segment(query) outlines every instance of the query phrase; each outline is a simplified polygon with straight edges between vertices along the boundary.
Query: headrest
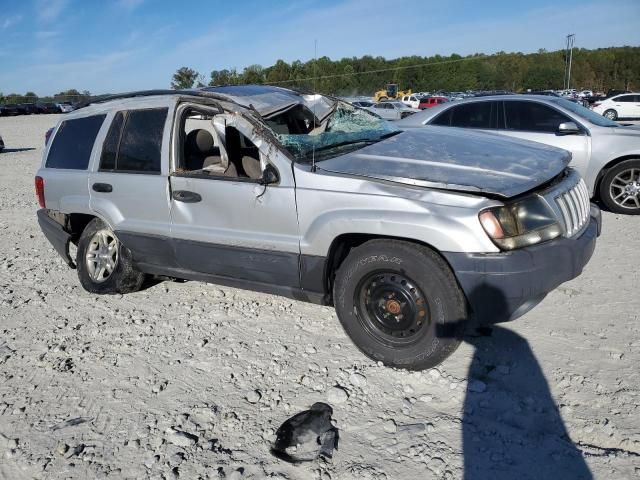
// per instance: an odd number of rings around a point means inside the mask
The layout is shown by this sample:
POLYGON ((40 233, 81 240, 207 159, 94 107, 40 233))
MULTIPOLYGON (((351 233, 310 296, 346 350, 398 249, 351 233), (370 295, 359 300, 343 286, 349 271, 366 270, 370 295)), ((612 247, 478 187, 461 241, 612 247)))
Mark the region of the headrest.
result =
POLYGON ((209 131, 202 129, 192 130, 187 136, 186 141, 186 146, 189 151, 194 152, 207 153, 211 152, 214 146, 214 141, 213 137, 209 131))

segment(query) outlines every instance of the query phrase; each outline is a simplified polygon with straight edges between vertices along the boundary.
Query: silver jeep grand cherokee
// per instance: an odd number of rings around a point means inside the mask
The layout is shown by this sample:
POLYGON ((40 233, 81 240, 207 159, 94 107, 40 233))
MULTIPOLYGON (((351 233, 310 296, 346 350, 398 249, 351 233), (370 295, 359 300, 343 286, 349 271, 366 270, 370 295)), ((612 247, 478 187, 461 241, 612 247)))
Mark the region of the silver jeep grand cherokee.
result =
POLYGON ((579 275, 592 255, 600 228, 600 211, 589 203, 589 195, 579 174, 567 168, 571 155, 563 150, 485 133, 437 127, 403 132, 366 111, 332 98, 265 86, 213 87, 196 91, 161 91, 139 92, 95 102, 67 115, 51 133, 36 180, 39 225, 50 242, 71 267, 76 267, 82 286, 91 293, 124 293, 139 290, 146 275, 198 280, 261 291, 334 306, 345 331, 367 356, 393 366, 418 370, 439 364, 456 349, 468 319, 492 323, 514 319, 528 311, 560 284, 579 275), (76 259, 70 256, 69 243, 77 245, 76 259))

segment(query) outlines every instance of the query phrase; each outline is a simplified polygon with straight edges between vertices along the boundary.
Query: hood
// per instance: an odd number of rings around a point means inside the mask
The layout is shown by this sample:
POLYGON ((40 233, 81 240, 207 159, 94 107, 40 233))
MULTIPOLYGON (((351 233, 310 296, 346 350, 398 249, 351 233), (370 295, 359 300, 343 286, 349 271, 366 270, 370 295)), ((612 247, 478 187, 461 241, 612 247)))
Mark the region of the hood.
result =
POLYGON ((505 137, 500 135, 448 127, 430 127, 405 131, 390 138, 348 154, 322 161, 317 164, 317 168, 328 172, 360 176, 419 186, 491 194, 507 198, 526 192, 552 179, 566 168, 572 158, 569 152, 542 144, 505 137))

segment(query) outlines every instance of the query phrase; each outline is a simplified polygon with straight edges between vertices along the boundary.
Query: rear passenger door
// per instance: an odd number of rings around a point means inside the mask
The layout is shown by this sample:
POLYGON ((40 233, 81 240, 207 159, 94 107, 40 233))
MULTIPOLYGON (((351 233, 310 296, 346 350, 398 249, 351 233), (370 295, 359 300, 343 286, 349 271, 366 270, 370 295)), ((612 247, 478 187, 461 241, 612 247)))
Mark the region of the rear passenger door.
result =
POLYGON ((168 183, 168 140, 171 126, 167 121, 169 110, 166 106, 158 108, 128 109, 112 112, 109 117, 110 126, 102 143, 102 150, 89 178, 89 184, 91 208, 96 214, 108 222, 122 243, 131 250, 135 261, 142 265, 175 265, 175 257, 169 238, 170 224, 170 211, 168 183))

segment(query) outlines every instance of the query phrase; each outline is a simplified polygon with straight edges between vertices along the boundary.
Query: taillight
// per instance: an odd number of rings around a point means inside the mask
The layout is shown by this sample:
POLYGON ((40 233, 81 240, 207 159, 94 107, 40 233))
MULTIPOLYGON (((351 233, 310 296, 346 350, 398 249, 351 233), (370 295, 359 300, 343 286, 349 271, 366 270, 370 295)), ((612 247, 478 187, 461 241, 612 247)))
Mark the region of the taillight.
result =
POLYGON ((51 128, 47 130, 45 134, 45 146, 49 144, 48 143, 50 139, 51 135, 53 132, 54 128, 51 128))
POLYGON ((44 181, 42 177, 36 175, 35 180, 35 186, 36 194, 40 208, 46 208, 44 189, 44 181))

